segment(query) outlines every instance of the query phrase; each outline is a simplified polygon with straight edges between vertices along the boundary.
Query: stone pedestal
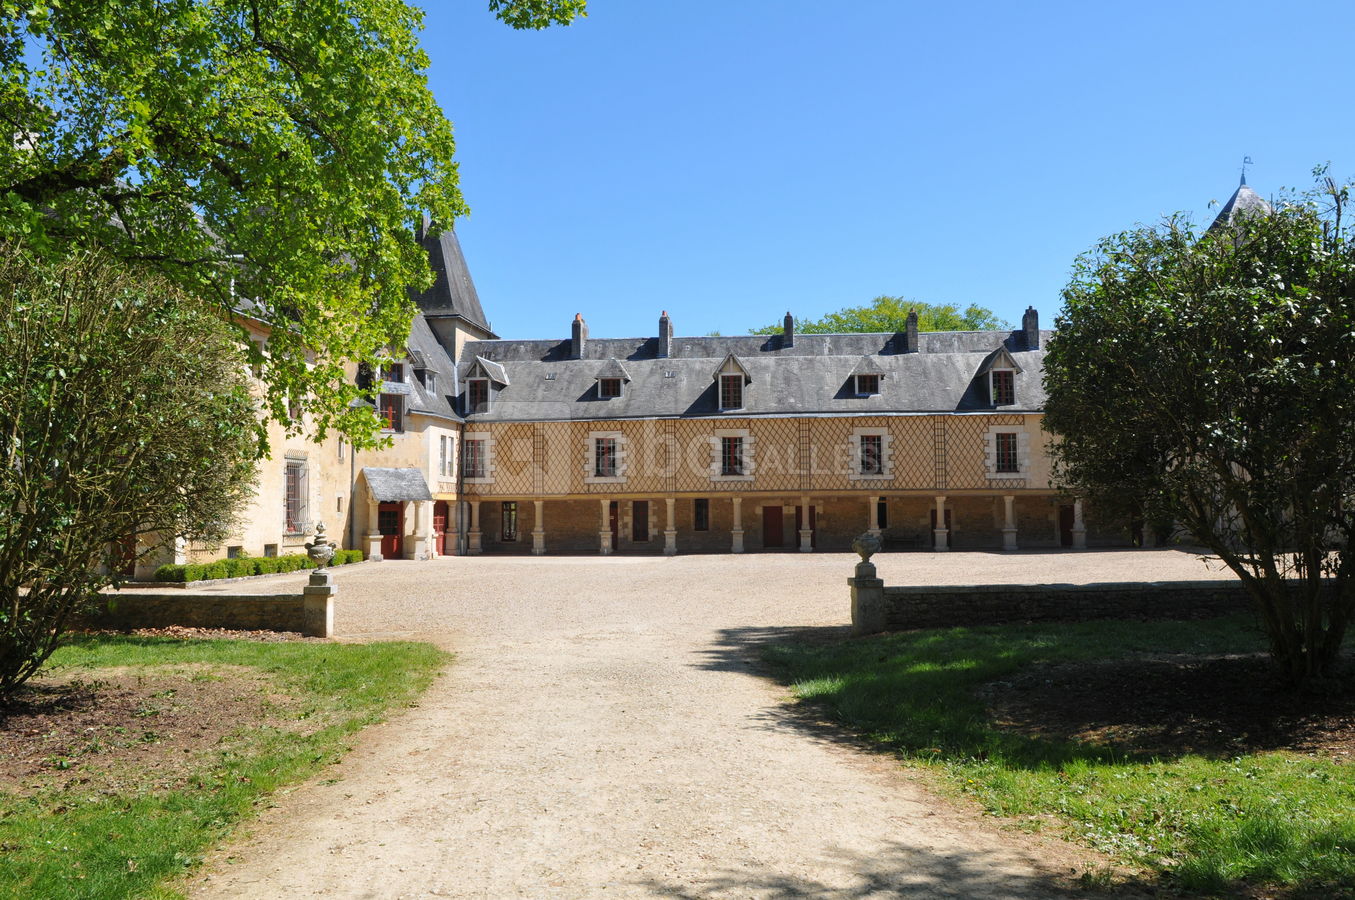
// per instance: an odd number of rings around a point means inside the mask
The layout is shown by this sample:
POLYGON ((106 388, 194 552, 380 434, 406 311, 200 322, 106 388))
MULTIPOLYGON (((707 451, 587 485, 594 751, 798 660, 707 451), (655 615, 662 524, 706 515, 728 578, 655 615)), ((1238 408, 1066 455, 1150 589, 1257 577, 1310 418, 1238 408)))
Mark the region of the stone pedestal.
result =
POLYGON ((369 532, 366 536, 367 546, 366 559, 376 561, 380 561, 384 558, 381 552, 381 540, 382 536, 379 531, 369 532))
POLYGON ((309 582, 303 589, 303 633, 308 636, 333 638, 334 606, 334 596, 337 591, 332 574, 327 570, 313 571, 309 578, 309 582))
POLYGON ((878 633, 885 630, 887 609, 884 597, 884 581, 876 576, 876 568, 871 562, 863 561, 856 566, 855 575, 848 578, 847 582, 851 589, 851 610, 852 634, 859 635, 878 633))

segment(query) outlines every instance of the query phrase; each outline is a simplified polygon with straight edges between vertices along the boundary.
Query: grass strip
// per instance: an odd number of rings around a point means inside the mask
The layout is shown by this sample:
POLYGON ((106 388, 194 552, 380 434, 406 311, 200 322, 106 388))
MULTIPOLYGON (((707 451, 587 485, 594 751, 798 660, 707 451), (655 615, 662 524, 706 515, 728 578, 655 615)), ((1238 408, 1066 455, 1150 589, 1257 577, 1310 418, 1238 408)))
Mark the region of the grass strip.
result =
POLYGON ((114 790, 84 791, 77 782, 23 796, 0 791, 0 897, 78 898, 179 897, 165 882, 199 863, 205 848, 227 835, 240 820, 250 817, 274 790, 301 781, 338 759, 349 749, 348 738, 394 708, 409 705, 431 682, 450 657, 431 645, 406 642, 360 644, 270 643, 222 640, 185 640, 101 635, 81 637, 52 657, 53 665, 95 678, 100 669, 142 669, 189 664, 247 667, 269 675, 292 696, 291 716, 320 723, 316 728, 251 727, 217 751, 179 786, 171 790, 158 789, 149 781, 114 790))
POLYGON ((957 788, 995 813, 1028 821, 1033 827, 1052 814, 1070 836, 1125 861, 1162 873, 1187 890, 1214 893, 1248 882, 1279 885, 1314 896, 1355 896, 1355 767, 1293 753, 1266 752, 1225 759, 1184 754, 1173 758, 1141 758, 1096 745, 1028 737, 993 727, 975 689, 1036 664, 1121 658, 1156 653, 1209 654, 1258 652, 1264 639, 1245 616, 1192 622, 1097 622, 916 631, 822 644, 791 642, 768 645, 763 653, 801 699, 824 705, 841 721, 913 763, 937 769, 957 788))

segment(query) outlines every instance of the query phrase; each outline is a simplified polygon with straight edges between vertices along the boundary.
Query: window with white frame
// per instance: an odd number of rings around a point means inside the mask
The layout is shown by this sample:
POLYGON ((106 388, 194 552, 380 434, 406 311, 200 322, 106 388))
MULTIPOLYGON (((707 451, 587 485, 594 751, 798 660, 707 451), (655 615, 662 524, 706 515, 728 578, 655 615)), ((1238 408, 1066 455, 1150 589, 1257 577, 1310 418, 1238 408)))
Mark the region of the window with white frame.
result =
POLYGON ((464 480, 469 483, 489 483, 493 481, 492 440, 487 434, 468 433, 463 440, 462 448, 464 480))
POLYGON ((590 432, 588 440, 588 456, 585 478, 585 483, 618 483, 626 481, 626 441, 624 435, 618 431, 590 432))
POLYGON ((451 437, 447 435, 441 435, 439 441, 439 459, 438 474, 440 478, 448 478, 452 477, 452 454, 453 446, 451 437))
POLYGON ((721 410, 740 409, 744 404, 743 396, 744 382, 744 376, 740 374, 726 374, 721 375, 719 381, 719 405, 721 410))
POLYGON ((868 396, 880 393, 880 374, 859 374, 855 376, 856 384, 856 392, 858 396, 868 396))
POLYGON ((746 429, 719 429, 711 439, 712 451, 711 476, 713 480, 736 481, 751 481, 753 477, 753 448, 754 440, 746 429))
POLYGON ((466 414, 486 413, 489 408, 489 380, 485 378, 473 378, 467 380, 467 401, 466 414))
POLYGON ((994 426, 989 428, 986 438, 985 459, 985 467, 989 478, 1026 478, 1030 470, 1029 447, 1029 436, 1021 426, 994 426))
POLYGON ((598 394, 600 398, 604 399, 621 398, 623 389, 623 380, 618 377, 606 377, 598 379, 598 394))
POLYGON ((887 479, 892 477, 890 459, 890 436, 886 428, 858 428, 853 430, 849 447, 850 455, 849 477, 856 479, 887 479))
POLYGON ((1012 369, 992 369, 990 373, 990 394, 992 405, 997 406, 1013 405, 1015 401, 1014 379, 1015 373, 1012 369))

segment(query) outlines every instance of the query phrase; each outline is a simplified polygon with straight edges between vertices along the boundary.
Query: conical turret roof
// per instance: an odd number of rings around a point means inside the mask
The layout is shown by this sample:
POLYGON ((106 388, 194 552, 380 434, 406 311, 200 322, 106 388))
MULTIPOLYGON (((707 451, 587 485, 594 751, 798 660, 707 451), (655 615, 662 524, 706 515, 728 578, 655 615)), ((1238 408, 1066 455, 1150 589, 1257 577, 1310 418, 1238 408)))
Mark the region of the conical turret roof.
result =
POLYGON ((1268 214, 1273 211, 1271 205, 1247 185, 1244 174, 1236 191, 1223 206, 1207 231, 1212 232, 1218 229, 1231 226, 1242 216, 1254 214, 1268 214))
POLYGON ((437 230, 426 217, 418 234, 419 241, 429 255, 429 263, 435 277, 434 284, 427 290, 413 296, 425 316, 432 318, 441 317, 459 317, 493 336, 469 271, 458 239, 453 229, 437 230))

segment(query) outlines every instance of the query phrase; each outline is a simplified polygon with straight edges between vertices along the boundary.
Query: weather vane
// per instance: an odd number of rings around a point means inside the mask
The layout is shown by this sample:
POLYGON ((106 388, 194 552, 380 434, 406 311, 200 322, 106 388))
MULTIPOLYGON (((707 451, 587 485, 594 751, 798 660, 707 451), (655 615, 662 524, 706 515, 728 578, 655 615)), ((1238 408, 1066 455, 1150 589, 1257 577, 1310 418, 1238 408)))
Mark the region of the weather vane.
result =
POLYGON ((1242 162, 1241 181, 1242 186, 1246 184, 1246 166, 1253 164, 1252 158, 1248 155, 1244 155, 1244 158, 1242 162))

